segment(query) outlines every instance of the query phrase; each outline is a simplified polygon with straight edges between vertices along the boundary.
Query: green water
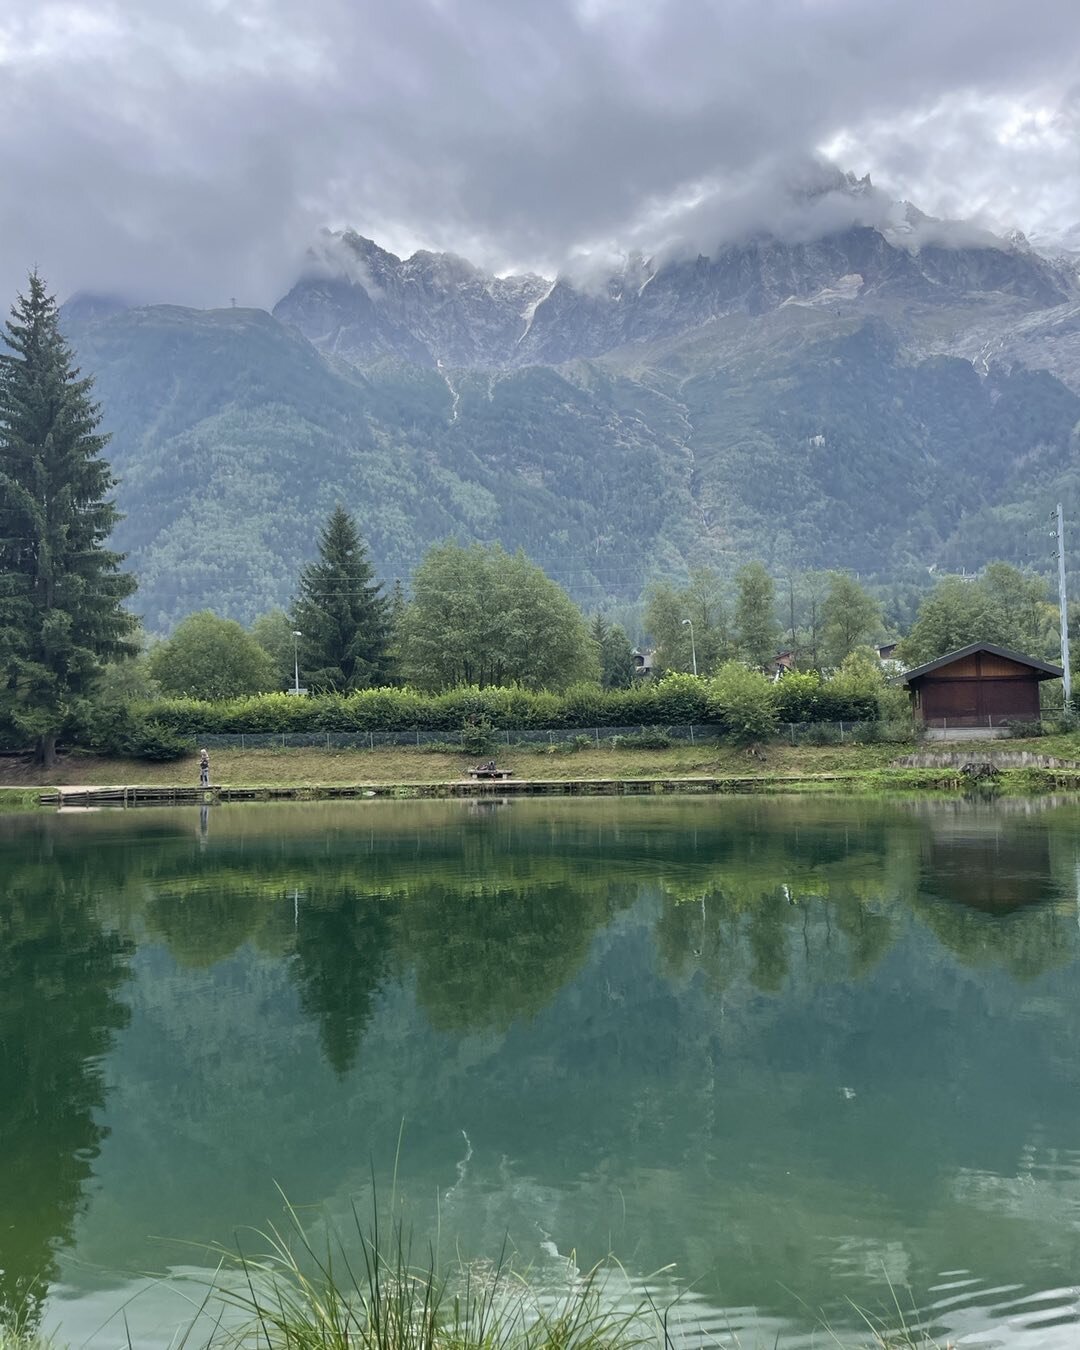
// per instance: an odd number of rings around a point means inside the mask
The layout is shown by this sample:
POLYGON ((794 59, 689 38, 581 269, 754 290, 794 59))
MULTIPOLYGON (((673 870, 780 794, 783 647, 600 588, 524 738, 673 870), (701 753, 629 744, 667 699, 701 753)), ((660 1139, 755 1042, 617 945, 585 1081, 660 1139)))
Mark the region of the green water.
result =
POLYGON ((388 1191, 403 1121, 398 1199, 415 1230, 471 1255, 495 1255, 507 1235, 541 1281, 615 1252, 634 1276, 675 1266, 652 1282, 662 1300, 682 1294, 674 1319, 686 1343, 824 1345, 819 1323, 855 1330, 854 1304, 885 1311, 895 1290, 911 1321, 976 1345, 1072 1347, 1080 1343, 1080 934, 1077 899, 1080 806, 1068 801, 1000 802, 714 799, 493 803, 373 802, 0 818, 0 1300, 21 1300, 36 1277, 44 1324, 75 1344, 123 1345, 122 1304, 136 1345, 166 1345, 185 1307, 148 1273, 198 1273, 214 1261, 199 1247, 281 1216, 276 1183, 316 1226, 369 1204, 373 1176, 388 1191))

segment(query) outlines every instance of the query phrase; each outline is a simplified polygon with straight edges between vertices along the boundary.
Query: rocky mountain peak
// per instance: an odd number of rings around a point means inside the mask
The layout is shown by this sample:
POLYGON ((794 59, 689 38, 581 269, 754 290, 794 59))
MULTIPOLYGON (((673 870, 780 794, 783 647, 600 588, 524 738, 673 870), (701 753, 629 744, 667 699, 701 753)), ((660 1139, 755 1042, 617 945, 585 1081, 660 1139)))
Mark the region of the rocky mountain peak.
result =
POLYGON ((909 202, 891 203, 869 179, 819 165, 792 189, 803 201, 818 201, 830 194, 864 203, 847 216, 831 202, 823 219, 834 223, 820 236, 758 234, 702 254, 651 259, 637 253, 606 269, 575 266, 552 281, 532 274, 496 277, 455 254, 419 250, 405 261, 352 230, 323 236, 309 271, 275 307, 275 316, 298 327, 315 345, 362 367, 389 354, 423 366, 496 367, 560 363, 580 357, 595 357, 625 345, 666 339, 731 314, 763 315, 789 304, 937 303, 998 294, 1044 309, 1080 298, 1075 266, 1036 253, 1018 231, 1002 239, 971 223, 934 219, 909 202))
POLYGON ((116 295, 102 294, 86 291, 74 293, 61 307, 61 312, 65 320, 75 322, 83 322, 106 318, 123 312, 132 307, 130 302, 116 295))

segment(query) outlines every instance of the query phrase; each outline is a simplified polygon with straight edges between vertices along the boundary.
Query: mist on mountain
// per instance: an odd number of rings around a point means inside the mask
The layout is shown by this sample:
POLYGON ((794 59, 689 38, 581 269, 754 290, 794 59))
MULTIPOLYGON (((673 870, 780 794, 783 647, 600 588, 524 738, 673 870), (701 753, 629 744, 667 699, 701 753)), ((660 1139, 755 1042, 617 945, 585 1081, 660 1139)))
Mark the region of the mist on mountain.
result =
POLYGON ((141 582, 138 604, 151 631, 165 631, 183 614, 206 607, 245 620, 287 601, 320 524, 340 501, 357 516, 380 576, 407 581, 428 545, 449 536, 521 546, 588 609, 630 614, 649 580, 706 565, 727 574, 756 557, 778 574, 830 566, 907 584, 953 566, 973 569, 992 556, 1045 568, 1039 518, 1059 496, 1080 507, 1080 290, 1072 262, 883 200, 871 182, 840 176, 803 195, 820 222, 844 202, 840 229, 806 241, 755 230, 706 254, 622 257, 597 277, 494 274, 456 256, 421 250, 404 259, 351 230, 323 234, 296 282, 270 313, 241 306, 201 310, 80 298, 65 308, 64 321, 103 403, 125 521, 116 534, 141 582))

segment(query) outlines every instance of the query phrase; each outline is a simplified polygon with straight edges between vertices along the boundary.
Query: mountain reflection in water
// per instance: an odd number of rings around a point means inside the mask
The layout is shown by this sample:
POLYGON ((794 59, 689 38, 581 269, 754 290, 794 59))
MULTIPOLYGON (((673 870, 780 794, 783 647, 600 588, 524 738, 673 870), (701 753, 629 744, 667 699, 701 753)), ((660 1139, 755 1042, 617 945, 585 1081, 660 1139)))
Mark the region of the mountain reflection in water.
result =
MULTIPOLYGON (((418 1234, 440 1225, 445 1245, 492 1256, 508 1233, 526 1261, 574 1251, 582 1268, 612 1250, 640 1274, 674 1262, 684 1338, 709 1339, 722 1325, 800 1345, 822 1315, 839 1328, 857 1324, 849 1303, 888 1310, 892 1286, 909 1289, 920 1316, 938 1334, 982 1333, 1008 1346, 1074 1344, 1080 1198, 1080 1027, 1076 877, 1080 810, 1070 799, 1014 802, 713 799, 526 802, 478 813, 466 804, 366 802, 0 819, 0 1299, 11 1304, 58 1290, 45 1316, 88 1334, 105 1298, 122 1301, 126 1272, 192 1261, 191 1250, 159 1238, 232 1244, 236 1228, 277 1214, 276 1183, 308 1213, 346 1216, 351 1199, 370 1200, 371 1174, 388 1181, 403 1119, 402 1203, 418 1234)), ((151 1289, 134 1305, 167 1343, 168 1317, 151 1289)))

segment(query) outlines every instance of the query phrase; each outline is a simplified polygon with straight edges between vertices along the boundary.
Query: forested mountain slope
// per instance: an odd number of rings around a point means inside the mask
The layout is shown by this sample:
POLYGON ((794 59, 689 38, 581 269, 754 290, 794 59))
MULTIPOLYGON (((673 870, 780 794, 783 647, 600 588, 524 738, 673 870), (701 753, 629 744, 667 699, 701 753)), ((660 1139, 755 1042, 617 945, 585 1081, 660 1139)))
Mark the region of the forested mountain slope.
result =
POLYGON ((427 545, 450 534, 523 547, 588 607, 637 599, 646 578, 704 562, 728 570, 754 555, 778 570, 836 565, 879 576, 980 563, 995 555, 1047 565, 1041 516, 1059 492, 1080 505, 1075 464, 1080 406, 1080 289, 1068 262, 1045 260, 1021 243, 912 249, 861 226, 809 245, 758 239, 710 258, 658 266, 638 260, 598 287, 532 277, 493 279, 460 260, 425 253, 403 262, 363 241, 342 243, 357 255, 339 274, 303 278, 271 315, 261 311, 71 305, 65 323, 103 403, 126 520, 117 535, 142 583, 136 603, 155 632, 200 606, 245 619, 289 597, 300 564, 311 555, 316 529, 338 501, 356 513, 383 576, 407 578, 427 545))

